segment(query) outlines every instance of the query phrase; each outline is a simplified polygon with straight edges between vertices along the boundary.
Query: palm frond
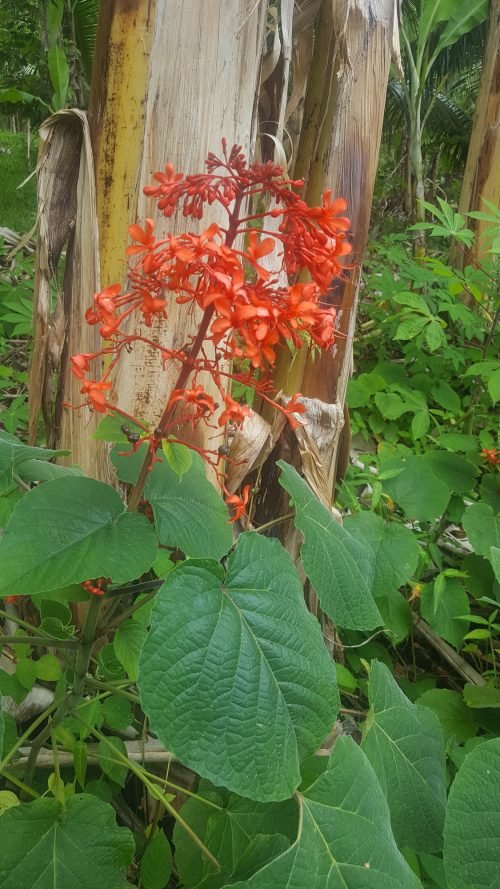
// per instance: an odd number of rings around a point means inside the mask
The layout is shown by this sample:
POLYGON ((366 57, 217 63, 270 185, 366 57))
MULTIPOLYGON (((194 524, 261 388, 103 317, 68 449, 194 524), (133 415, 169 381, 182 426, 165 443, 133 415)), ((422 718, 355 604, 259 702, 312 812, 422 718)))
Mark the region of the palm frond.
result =
POLYGON ((82 63, 87 81, 90 83, 95 46, 99 8, 99 0, 77 0, 73 8, 73 12, 76 41, 78 49, 81 55, 82 63))

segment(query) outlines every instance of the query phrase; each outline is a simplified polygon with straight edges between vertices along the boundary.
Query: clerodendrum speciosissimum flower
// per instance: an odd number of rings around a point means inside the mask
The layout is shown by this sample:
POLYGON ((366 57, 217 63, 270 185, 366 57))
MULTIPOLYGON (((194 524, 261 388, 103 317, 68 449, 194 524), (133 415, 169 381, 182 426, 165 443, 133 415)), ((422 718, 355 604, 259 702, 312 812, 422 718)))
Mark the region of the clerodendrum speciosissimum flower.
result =
MULTIPOLYGON (((186 219, 202 220, 208 205, 220 204, 228 214, 225 225, 213 223, 200 234, 189 232, 155 238, 153 220, 146 219, 144 228, 132 224, 128 231, 134 243, 126 250, 131 263, 126 294, 119 285, 108 286, 94 296, 93 304, 86 312, 87 323, 97 326, 106 344, 100 352, 72 356, 72 372, 82 381, 81 392, 90 408, 101 413, 122 411, 109 400, 112 384, 109 378, 123 348, 139 340, 160 351, 163 362, 179 362, 179 377, 155 433, 144 432, 153 456, 163 437, 171 436, 175 413, 175 427, 215 419, 219 426, 242 423, 250 410, 236 402, 225 390, 232 379, 253 387, 268 401, 272 401, 269 380, 279 342, 287 341, 298 348, 307 343, 323 350, 332 347, 335 334, 335 311, 324 299, 333 278, 341 272, 341 258, 351 251, 346 235, 350 222, 343 214, 347 203, 326 191, 320 207, 308 207, 298 192, 304 183, 285 179, 281 168, 271 162, 248 164, 238 145, 228 151, 223 140, 223 158, 208 154, 205 173, 184 176, 167 163, 164 172, 154 173, 154 183, 144 189, 167 218, 179 208, 186 219), (204 312, 198 331, 181 350, 167 350, 156 338, 124 333, 124 321, 135 311, 150 328, 155 320, 167 319, 171 302, 196 306, 204 312), (221 396, 221 406, 199 385, 198 376, 209 371, 221 396), (101 380, 87 378, 94 360, 98 365, 104 354, 114 356, 101 380), (246 373, 227 371, 227 359, 242 358, 251 369, 246 373), (272 202, 271 209, 250 214, 250 202, 261 199, 272 202), (210 340, 215 345, 215 358, 208 358, 203 344, 210 340), (283 287, 283 271, 291 283, 283 287)), ((303 407, 295 395, 285 407, 274 402, 294 426, 303 407)), ((245 499, 230 503, 240 515, 245 499)))

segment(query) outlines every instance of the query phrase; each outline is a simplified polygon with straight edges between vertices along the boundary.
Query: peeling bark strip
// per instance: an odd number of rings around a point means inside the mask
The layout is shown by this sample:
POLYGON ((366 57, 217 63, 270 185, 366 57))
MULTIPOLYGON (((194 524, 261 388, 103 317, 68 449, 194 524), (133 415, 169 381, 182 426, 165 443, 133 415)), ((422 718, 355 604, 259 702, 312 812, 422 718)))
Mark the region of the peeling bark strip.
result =
POLYGON ((84 313, 99 285, 98 257, 99 253, 92 154, 86 114, 77 110, 62 110, 50 117, 41 127, 38 172, 39 229, 34 300, 34 345, 29 378, 29 436, 32 443, 36 442, 39 419, 43 415, 47 445, 71 449, 71 456, 68 462, 80 465, 86 472, 97 477, 105 476, 106 460, 102 444, 91 440, 89 436, 96 428, 95 418, 88 415, 80 418, 77 412, 62 409, 63 401, 78 405, 81 399, 78 382, 68 372, 68 358, 74 351, 93 352, 98 346, 98 331, 82 323, 84 313), (66 253, 63 275, 61 257, 64 249, 66 253))
MULTIPOLYGON (((127 224, 155 215, 156 209, 143 195, 143 186, 151 182, 152 173, 171 161, 178 170, 188 173, 201 171, 208 152, 218 150, 223 135, 230 145, 237 141, 250 154, 255 138, 255 116, 267 2, 251 0, 186 0, 181 4, 174 0, 128 2, 109 0, 102 5, 89 113, 96 161, 97 198, 101 241, 101 277, 103 285, 124 281, 124 253, 127 224)), ((122 356, 111 397, 133 416, 155 423, 161 414, 168 394, 175 380, 175 369, 162 370, 158 353, 136 344, 131 354, 122 356)), ((161 324, 161 340, 170 348, 183 345, 198 325, 199 315, 187 316, 186 307, 170 303, 168 321, 161 324)), ((186 227, 182 215, 166 220, 161 216, 158 229, 180 231, 186 227)), ((214 207, 213 217, 202 220, 200 231, 212 221, 224 221, 224 211, 214 207)), ((134 318, 134 332, 152 334, 134 318)))
MULTIPOLYGON (((497 208, 500 202, 500 0, 492 0, 491 4, 488 34, 485 50, 480 84, 459 205, 459 213, 478 210, 489 213, 489 209, 480 198, 485 198, 497 208)), ((479 220, 469 220, 468 225, 475 230, 475 239, 471 249, 465 249, 458 244, 452 251, 451 261, 456 267, 461 268, 472 262, 484 261, 489 258, 487 252, 489 245, 483 236, 489 223, 479 220)))

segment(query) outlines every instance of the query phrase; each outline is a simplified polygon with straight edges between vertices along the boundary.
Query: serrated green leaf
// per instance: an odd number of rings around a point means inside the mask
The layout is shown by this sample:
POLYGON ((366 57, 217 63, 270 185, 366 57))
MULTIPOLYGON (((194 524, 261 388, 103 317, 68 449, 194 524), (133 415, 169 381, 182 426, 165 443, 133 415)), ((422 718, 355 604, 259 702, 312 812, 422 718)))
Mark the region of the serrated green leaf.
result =
POLYGON ((22 886, 32 889, 92 889, 99 885, 108 889, 125 889, 129 886, 124 869, 131 863, 134 852, 133 836, 127 828, 117 827, 113 808, 95 797, 84 794, 77 794, 70 798, 64 808, 57 800, 39 799, 27 804, 11 808, 0 817, 0 884, 3 889, 18 889, 22 886), (29 836, 29 851, 25 843, 29 836))
POLYGON ((430 316, 428 305, 421 295, 412 291, 403 291, 393 295, 392 299, 398 304, 405 306, 408 306, 428 316, 430 316))
POLYGON ((244 882, 231 883, 229 889, 275 889, 286 886, 291 889, 374 889, 418 889, 419 882, 396 847, 391 831, 387 804, 374 773, 362 751, 350 738, 340 738, 336 743, 328 768, 299 799, 301 814, 299 833, 292 847, 244 882))
POLYGON ((0 594, 37 594, 96 577, 107 576, 120 583, 136 578, 150 568, 156 556, 157 544, 153 528, 144 516, 126 513, 119 495, 113 488, 89 478, 81 477, 69 477, 47 482, 29 491, 16 506, 0 541, 0 558, 2 566, 0 581, 0 594))
POLYGON ((432 321, 426 326, 425 336, 426 342, 430 352, 434 352, 441 346, 446 344, 446 340, 440 323, 436 321, 432 321))
POLYGON ((500 548, 493 546, 490 549, 490 559, 497 582, 500 583, 500 548))
POLYGON ((428 327, 429 322, 427 317, 417 316, 411 316, 402 321, 398 326, 394 338, 396 340, 409 340, 414 339, 417 335, 421 333, 424 327, 428 327))
POLYGON ((430 425, 430 416, 428 410, 422 410, 414 414, 411 425, 411 432, 414 439, 417 440, 425 436, 429 429, 430 425))
POLYGON ((148 841, 145 851, 141 859, 140 872, 140 878, 143 889, 164 889, 169 881, 173 864, 171 847, 163 830, 158 829, 152 839, 148 841))
POLYGON ((369 701, 373 710, 365 728, 362 746, 375 771, 388 800, 393 831, 399 846, 418 852, 437 852, 441 851, 446 799, 445 786, 445 754, 442 730, 436 715, 429 710, 412 704, 396 684, 387 667, 376 661, 371 664, 369 683, 369 701))
POLYGON ((500 845, 497 840, 500 835, 500 795, 498 791, 498 776, 500 772, 500 738, 494 738, 478 746, 469 753, 457 774, 450 790, 446 819, 444 841, 444 863, 449 889, 492 889, 499 886, 500 864, 500 845))
POLYGON ((140 654, 147 635, 147 628, 138 621, 131 618, 119 626, 114 638, 114 647, 115 653, 119 661, 125 670, 130 680, 135 682, 137 678, 139 661, 140 654))
POLYGON ((488 377, 487 386, 488 392, 494 404, 496 404, 500 398, 500 367, 488 377))
POLYGON ((227 561, 226 573, 215 561, 187 561, 171 572, 158 594, 152 617, 152 627, 141 653, 138 682, 142 705, 162 743, 187 765, 211 780, 252 799, 268 800, 289 798, 300 781, 299 758, 313 751, 329 731, 339 704, 333 666, 324 648, 319 625, 305 607, 302 587, 289 556, 277 541, 245 532, 227 561))
POLYGON ((456 415, 460 412, 461 406, 460 398, 456 391, 452 388, 446 380, 438 380, 433 386, 431 390, 432 397, 442 407, 456 415))
POLYGON ((382 624, 382 619, 373 599, 371 588, 375 567, 375 562, 372 550, 353 536, 334 519, 330 511, 319 502, 307 484, 291 466, 279 460, 278 465, 281 470, 280 483, 290 495, 296 510, 295 523, 305 538, 301 548, 301 558, 304 569, 318 595, 322 609, 341 627, 352 629, 371 629, 382 624))

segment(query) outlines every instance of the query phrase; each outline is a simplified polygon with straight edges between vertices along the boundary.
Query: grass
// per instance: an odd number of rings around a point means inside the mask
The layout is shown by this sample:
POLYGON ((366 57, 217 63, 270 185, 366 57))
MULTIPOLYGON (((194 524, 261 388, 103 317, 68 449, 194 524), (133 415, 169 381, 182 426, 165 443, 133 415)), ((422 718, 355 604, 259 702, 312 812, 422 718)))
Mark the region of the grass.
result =
POLYGON ((28 232, 36 220, 36 179, 35 175, 21 188, 17 188, 34 169, 36 163, 37 149, 36 141, 32 140, 29 160, 27 154, 27 138, 25 134, 0 130, 0 227, 6 227, 21 233, 28 232))

